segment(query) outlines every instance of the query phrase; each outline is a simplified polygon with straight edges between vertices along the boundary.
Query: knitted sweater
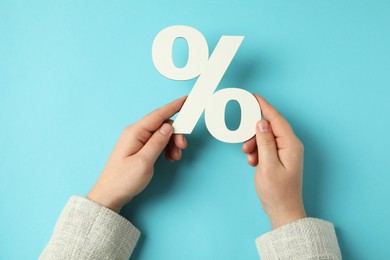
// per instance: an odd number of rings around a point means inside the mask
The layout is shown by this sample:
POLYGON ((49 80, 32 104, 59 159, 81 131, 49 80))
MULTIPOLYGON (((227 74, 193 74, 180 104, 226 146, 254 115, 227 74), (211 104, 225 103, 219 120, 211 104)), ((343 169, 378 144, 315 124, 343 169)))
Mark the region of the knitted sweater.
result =
MULTIPOLYGON (((140 235, 140 231, 127 220, 118 214, 84 197, 72 196, 63 210, 57 222, 51 238, 39 258, 40 260, 53 259, 129 259, 140 235)), ((333 225, 329 222, 312 218, 304 218, 276 229, 261 236, 256 239, 257 248, 261 259, 341 259, 341 255, 333 225)))

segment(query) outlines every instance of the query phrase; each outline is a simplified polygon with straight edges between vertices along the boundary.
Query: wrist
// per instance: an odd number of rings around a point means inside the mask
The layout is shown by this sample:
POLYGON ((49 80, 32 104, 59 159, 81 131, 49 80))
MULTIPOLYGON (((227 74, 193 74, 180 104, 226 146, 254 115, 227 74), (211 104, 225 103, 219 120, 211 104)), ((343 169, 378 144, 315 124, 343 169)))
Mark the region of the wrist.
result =
POLYGON ((304 207, 302 206, 304 205, 293 208, 288 208, 275 210, 275 211, 268 214, 267 212, 272 228, 273 229, 275 229, 287 224, 288 224, 299 219, 305 218, 307 216, 304 207))
POLYGON ((119 200, 115 199, 111 194, 106 194, 95 189, 95 187, 91 189, 91 191, 85 197, 101 205, 102 206, 107 208, 117 213, 119 213, 123 206, 123 203, 119 200))

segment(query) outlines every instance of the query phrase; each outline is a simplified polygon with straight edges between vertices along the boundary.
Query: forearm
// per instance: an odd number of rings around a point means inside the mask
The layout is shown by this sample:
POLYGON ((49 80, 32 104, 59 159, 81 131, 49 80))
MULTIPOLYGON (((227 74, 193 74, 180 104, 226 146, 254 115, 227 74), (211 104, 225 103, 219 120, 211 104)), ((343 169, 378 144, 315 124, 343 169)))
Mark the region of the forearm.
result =
POLYGON ((39 259, 125 259, 129 259, 141 233, 130 222, 118 214, 84 197, 72 196, 63 210, 57 222, 51 238, 39 259))
POLYGON ((334 260, 342 259, 335 231, 332 223, 323 220, 312 218, 303 218, 278 228, 257 238, 256 243, 260 258, 264 260, 275 259, 327 259, 334 260))

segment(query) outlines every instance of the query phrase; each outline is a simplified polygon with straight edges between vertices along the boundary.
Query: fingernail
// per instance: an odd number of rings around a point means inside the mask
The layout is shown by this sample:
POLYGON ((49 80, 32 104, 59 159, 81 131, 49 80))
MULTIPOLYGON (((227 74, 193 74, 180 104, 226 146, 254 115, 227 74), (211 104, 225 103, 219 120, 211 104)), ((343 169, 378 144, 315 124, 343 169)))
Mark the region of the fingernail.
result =
POLYGON ((263 120, 262 120, 258 122, 257 126, 260 132, 268 132, 269 130, 269 125, 267 121, 263 120))
POLYGON ((172 131, 172 126, 170 124, 166 123, 165 123, 161 126, 160 131, 163 135, 169 135, 172 131))

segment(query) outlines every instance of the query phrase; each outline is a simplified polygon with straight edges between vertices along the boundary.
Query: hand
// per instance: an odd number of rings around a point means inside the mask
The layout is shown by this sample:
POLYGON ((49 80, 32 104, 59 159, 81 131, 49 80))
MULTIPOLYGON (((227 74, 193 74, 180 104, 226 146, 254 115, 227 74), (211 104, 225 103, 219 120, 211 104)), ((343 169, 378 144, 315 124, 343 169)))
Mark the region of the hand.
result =
POLYGON ((119 213, 122 207, 129 202, 148 185, 153 176, 155 162, 164 149, 167 160, 172 161, 181 159, 181 149, 185 149, 187 145, 183 135, 172 135, 173 129, 168 119, 178 112, 185 101, 186 97, 182 97, 163 107, 156 110, 134 124, 125 128, 113 150, 103 171, 99 178, 86 197, 102 205, 119 213))
POLYGON ((248 163, 253 166, 257 166, 254 178, 256 191, 263 207, 270 220, 271 224, 274 229, 298 219, 306 217, 302 197, 303 157, 304 148, 301 142, 296 136, 285 118, 263 98, 255 94, 261 108, 262 113, 266 120, 261 120, 257 123, 256 130, 256 136, 243 144, 243 152, 247 154, 248 163))

